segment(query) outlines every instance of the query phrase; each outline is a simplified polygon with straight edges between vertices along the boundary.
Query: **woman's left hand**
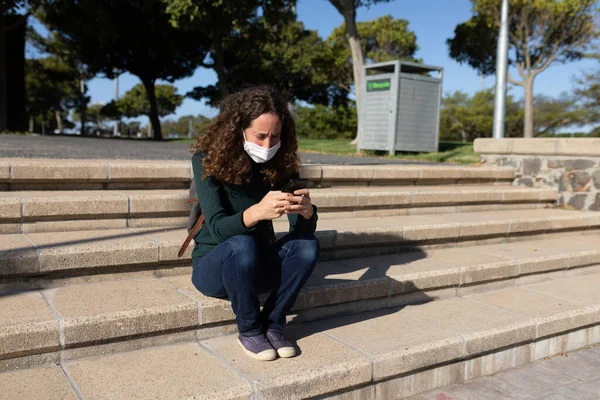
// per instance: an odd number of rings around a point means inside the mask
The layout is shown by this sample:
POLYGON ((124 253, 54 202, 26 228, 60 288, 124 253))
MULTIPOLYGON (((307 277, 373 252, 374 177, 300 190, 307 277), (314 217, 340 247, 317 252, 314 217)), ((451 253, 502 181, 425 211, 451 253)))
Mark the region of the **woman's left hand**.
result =
POLYGON ((285 207, 285 214, 298 214, 307 219, 312 219, 314 211, 310 197, 308 189, 295 190, 294 194, 289 194, 287 199, 290 204, 285 207))

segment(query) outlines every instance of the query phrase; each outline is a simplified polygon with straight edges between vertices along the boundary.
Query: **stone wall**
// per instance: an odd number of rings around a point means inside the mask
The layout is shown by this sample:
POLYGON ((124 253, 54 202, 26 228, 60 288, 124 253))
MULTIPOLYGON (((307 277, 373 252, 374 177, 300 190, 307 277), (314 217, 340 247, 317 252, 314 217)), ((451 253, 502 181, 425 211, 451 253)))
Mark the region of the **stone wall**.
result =
POLYGON ((545 139, 477 139, 475 143, 475 151, 481 154, 481 160, 484 165, 512 167, 516 170, 514 185, 541 188, 555 188, 560 192, 558 201, 560 205, 567 205, 579 210, 587 210, 600 211, 600 139, 589 138, 563 139, 545 139))

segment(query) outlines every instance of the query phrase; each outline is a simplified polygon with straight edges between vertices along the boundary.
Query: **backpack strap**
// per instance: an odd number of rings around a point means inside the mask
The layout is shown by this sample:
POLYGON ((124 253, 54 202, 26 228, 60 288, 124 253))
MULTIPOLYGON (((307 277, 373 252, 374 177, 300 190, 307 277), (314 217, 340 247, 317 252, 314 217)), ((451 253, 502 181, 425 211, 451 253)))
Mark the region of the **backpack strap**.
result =
POLYGON ((203 214, 202 216, 202 213, 190 231, 184 242, 181 247, 178 253, 178 257, 182 257, 188 246, 191 241, 202 227, 203 224, 205 219, 203 214))

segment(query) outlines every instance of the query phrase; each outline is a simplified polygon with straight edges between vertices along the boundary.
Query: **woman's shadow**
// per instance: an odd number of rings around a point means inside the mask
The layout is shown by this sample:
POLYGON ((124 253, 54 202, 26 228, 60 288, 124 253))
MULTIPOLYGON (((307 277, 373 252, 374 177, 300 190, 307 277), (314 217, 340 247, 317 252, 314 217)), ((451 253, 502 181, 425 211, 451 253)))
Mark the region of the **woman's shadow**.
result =
POLYGON ((292 311, 293 316, 286 331, 286 337, 294 343, 313 334, 357 323, 395 313, 408 305, 423 304, 437 299, 422 291, 414 282, 401 278, 408 274, 419 272, 425 265, 432 266, 426 262, 427 254, 421 247, 414 245, 403 245, 383 250, 385 255, 358 258, 338 259, 319 263, 299 296, 299 300, 292 311))

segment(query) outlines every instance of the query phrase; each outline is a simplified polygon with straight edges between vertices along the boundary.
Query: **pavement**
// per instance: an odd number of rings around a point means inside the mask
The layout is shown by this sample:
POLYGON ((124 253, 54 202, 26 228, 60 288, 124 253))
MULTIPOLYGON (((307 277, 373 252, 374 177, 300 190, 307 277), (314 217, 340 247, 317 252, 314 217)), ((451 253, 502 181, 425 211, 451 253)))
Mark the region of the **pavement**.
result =
POLYGON ((557 356, 491 376, 479 378, 465 384, 451 386, 433 391, 412 398, 409 400, 509 400, 513 399, 576 400, 595 400, 600 399, 600 345, 567 354, 557 356))
MULTIPOLYGON (((114 159, 137 160, 190 160, 189 143, 157 142, 147 140, 124 139, 53 135, 37 136, 0 134, 0 158, 48 158, 71 159, 114 159)), ((372 165, 377 164, 417 164, 448 165, 448 164, 413 161, 395 160, 380 158, 332 155, 328 154, 306 153, 300 152, 302 164, 372 165)))

